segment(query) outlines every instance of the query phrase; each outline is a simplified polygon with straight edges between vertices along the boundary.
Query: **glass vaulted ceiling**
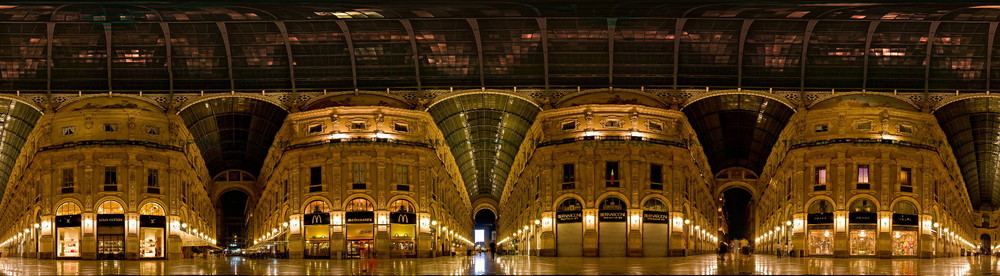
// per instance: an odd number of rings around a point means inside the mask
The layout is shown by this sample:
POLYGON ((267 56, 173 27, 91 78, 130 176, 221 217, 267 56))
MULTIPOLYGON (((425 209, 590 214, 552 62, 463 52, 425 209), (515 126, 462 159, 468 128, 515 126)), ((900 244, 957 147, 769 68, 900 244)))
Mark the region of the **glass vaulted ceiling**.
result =
POLYGON ((213 176, 223 171, 231 169, 238 169, 257 175, 270 149, 276 134, 289 112, 271 103, 255 99, 235 97, 224 97, 197 103, 183 110, 179 114, 183 119, 194 138, 209 170, 213 176))
POLYGON ((1000 156, 1000 99, 994 98, 973 98, 949 104, 939 109, 934 113, 947 136, 961 171, 973 205, 982 210, 993 210, 1000 206, 1000 190, 998 180, 1000 156))
POLYGON ((462 95, 447 99, 433 105, 428 110, 441 130, 455 158, 471 198, 475 199, 479 196, 487 196, 499 199, 513 162, 526 133, 540 110, 538 106, 523 99, 508 95, 483 93, 462 95))
POLYGON ((19 154, 29 134, 34 128, 36 123, 41 116, 41 112, 26 104, 16 101, 10 99, 0 98, 0 195, 4 192, 12 169, 19 154))
POLYGON ((714 174, 730 167, 741 167, 749 169, 759 175, 775 143, 794 111, 787 106, 777 101, 763 97, 748 95, 723 95, 700 100, 689 105, 683 110, 697 134, 714 174))

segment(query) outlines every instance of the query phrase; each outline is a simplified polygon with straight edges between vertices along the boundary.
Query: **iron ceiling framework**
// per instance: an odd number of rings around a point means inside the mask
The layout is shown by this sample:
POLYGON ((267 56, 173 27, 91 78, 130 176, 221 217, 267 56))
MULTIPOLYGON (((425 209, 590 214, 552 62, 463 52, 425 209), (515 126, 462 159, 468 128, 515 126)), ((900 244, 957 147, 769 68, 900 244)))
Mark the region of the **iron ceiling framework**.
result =
POLYGON ((256 176, 259 172, 267 155, 271 148, 275 136, 289 113, 280 107, 268 102, 255 99, 236 97, 222 97, 196 103, 178 112, 194 137, 208 169, 213 177, 221 172, 231 169, 239 169, 256 176))
POLYGON ((1000 206, 1000 188, 997 187, 1000 173, 1000 115, 1000 99, 992 98, 973 98, 949 104, 935 111, 935 115, 947 136, 962 173, 963 178, 970 194, 972 205, 985 210, 994 210, 1000 206))
POLYGON ((0 98, 0 196, 5 191, 10 175, 19 154, 29 135, 35 126, 42 113, 38 110, 28 105, 21 102, 5 98, 0 98))
POLYGON ((487 93, 477 93, 456 96, 439 102, 427 109, 441 130, 452 153, 455 158, 471 198, 475 199, 479 196, 489 196, 499 200, 514 160, 527 132, 541 108, 533 103, 511 95, 487 93))
POLYGON ((696 132, 714 175, 729 167, 741 167, 749 169, 759 176, 775 143, 794 112, 792 109, 780 102, 763 97, 750 95, 722 95, 697 101, 682 109, 696 132))

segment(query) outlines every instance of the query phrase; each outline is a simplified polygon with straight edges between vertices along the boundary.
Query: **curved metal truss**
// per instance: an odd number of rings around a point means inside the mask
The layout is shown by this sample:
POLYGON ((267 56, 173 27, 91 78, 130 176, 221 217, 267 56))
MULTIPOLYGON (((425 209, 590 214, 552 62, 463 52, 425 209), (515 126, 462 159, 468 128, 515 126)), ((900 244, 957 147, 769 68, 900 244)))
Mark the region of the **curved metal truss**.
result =
POLYGON ((785 127, 794 112, 791 108, 775 100, 759 96, 735 94, 707 98, 688 105, 683 110, 697 134, 714 173, 733 167, 741 167, 752 170, 756 174, 760 175, 768 157, 781 132, 785 127))
POLYGON ((0 89, 27 91, 148 91, 354 89, 478 87, 618 87, 814 89, 928 91, 980 91, 1000 87, 995 45, 1000 9, 978 7, 971 4, 722 4, 699 6, 629 2, 608 6, 582 4, 568 10, 524 3, 425 3, 418 10, 409 5, 379 4, 342 5, 334 4, 165 4, 131 5, 127 4, 9 5, 0 11, 0 39, 6 46, 0 54, 0 72, 5 77, 0 89))
POLYGON ((179 114, 194 137, 211 175, 216 175, 223 171, 234 169, 242 170, 257 176, 259 171, 288 112, 282 108, 266 101, 242 97, 220 97, 196 103, 180 111, 179 114))
POLYGON ((943 130, 946 134, 959 166, 973 206, 981 209, 992 210, 1000 206, 1000 191, 998 174, 1000 174, 1000 142, 1000 99, 989 97, 967 99, 952 103, 936 110, 934 114, 943 130))
POLYGON ((489 196, 499 198, 518 150, 540 109, 537 105, 514 96, 501 94, 486 93, 461 95, 444 100, 433 105, 428 110, 443 133, 446 141, 455 158, 471 198, 479 196, 489 196))

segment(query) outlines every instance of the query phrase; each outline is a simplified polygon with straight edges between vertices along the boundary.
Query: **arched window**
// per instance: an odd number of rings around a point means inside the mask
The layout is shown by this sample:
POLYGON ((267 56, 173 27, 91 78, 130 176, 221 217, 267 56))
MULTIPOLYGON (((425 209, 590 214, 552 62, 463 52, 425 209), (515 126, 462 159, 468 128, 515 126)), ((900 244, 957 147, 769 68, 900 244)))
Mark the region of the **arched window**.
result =
POLYGON ((660 200, 656 198, 654 198, 647 200, 643 205, 643 210, 645 211, 668 212, 669 210, 666 205, 660 200))
POLYGON ((600 210, 607 211, 622 210, 626 210, 627 207, 623 200, 613 196, 610 196, 601 201, 600 210))
POLYGON ((874 203, 870 200, 865 198, 859 198, 852 202, 849 209, 850 212, 871 213, 876 211, 876 207, 874 203))
POLYGON ((576 211, 581 211, 582 209, 582 205, 577 199, 573 198, 568 198, 562 201, 557 209, 557 211, 561 212, 576 211))
POLYGON ((814 202, 809 206, 808 213, 813 214, 828 213, 832 213, 833 211, 833 206, 826 200, 818 200, 814 202))
POLYGON ((325 202, 321 200, 316 200, 311 202, 306 206, 305 213, 310 214, 314 214, 329 213, 330 211, 329 205, 325 202))
POLYGON ((408 201, 403 199, 401 199, 394 201, 390 206, 390 212, 403 213, 415 213, 415 209, 412 204, 408 201))
POLYGON ((76 215, 81 213, 81 209, 79 205, 75 203, 71 202, 67 202, 60 205, 57 210, 56 213, 57 216, 70 215, 76 215))
POLYGON ((366 199, 362 198, 355 198, 348 203, 346 210, 346 212, 374 212, 374 207, 370 201, 366 199))
POLYGON ((140 209, 140 215, 146 215, 163 216, 165 215, 163 209, 159 204, 150 202, 143 205, 140 209))
POLYGON ((918 211, 916 207, 913 203, 903 200, 905 201, 899 201, 893 208, 893 212, 897 214, 914 215, 918 215, 918 211))
POLYGON ((124 209, 121 204, 115 201, 108 200, 102 203, 98 206, 97 214, 124 214, 124 209))

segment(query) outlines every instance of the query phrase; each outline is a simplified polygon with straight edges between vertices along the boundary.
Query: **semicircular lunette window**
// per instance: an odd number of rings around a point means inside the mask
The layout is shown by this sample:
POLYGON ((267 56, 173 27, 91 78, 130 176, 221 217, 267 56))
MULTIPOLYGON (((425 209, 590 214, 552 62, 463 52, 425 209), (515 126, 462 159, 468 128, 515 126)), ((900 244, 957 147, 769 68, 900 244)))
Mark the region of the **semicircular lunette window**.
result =
POLYGON ((0 98, 0 195, 4 192, 8 182, 10 174, 18 156, 30 133, 33 129, 41 116, 41 112, 26 104, 9 99, 0 98))
POLYGON ((255 99, 235 97, 224 97, 197 103, 183 110, 179 114, 183 119, 200 150, 211 175, 216 175, 223 171, 231 169, 238 169, 257 175, 268 152, 271 148, 275 136, 289 112, 271 103, 255 99))
POLYGON ((540 109, 537 105, 522 99, 508 95, 496 94, 468 94, 444 100, 431 106, 428 110, 441 130, 455 158, 470 196, 473 200, 479 196, 489 196, 499 199, 513 162, 523 140, 540 109))
POLYGON ((687 106, 683 110, 699 138, 714 174, 731 167, 741 167, 749 169, 759 176, 768 157, 781 132, 794 112, 791 108, 778 101, 758 96, 748 95, 723 95, 700 100, 687 106))
POLYGON ((949 104, 935 111, 935 115, 949 142, 962 173, 973 207, 982 210, 994 210, 997 206, 996 200, 1000 199, 1000 191, 997 187, 998 162, 1000 162, 1000 147, 996 143, 1000 137, 1000 99, 992 98, 973 98, 949 104))

